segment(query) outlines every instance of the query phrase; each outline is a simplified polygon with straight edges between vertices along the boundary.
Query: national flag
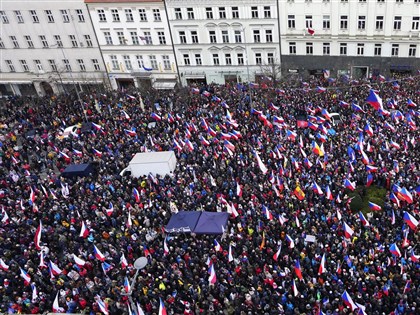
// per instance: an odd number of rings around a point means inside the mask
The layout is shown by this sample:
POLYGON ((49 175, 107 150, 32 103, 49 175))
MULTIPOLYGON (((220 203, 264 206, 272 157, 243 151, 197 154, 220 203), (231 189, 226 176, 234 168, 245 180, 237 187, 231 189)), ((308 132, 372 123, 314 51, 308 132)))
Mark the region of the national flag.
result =
POLYGON ((400 87, 397 81, 394 81, 393 84, 393 86, 392 86, 394 90, 396 90, 400 89, 400 87))
POLYGON ((40 223, 37 229, 36 230, 34 240, 35 246, 38 251, 41 250, 40 244, 41 240, 42 228, 42 223, 40 220, 40 223))
POLYGON ((102 262, 106 261, 105 260, 105 257, 96 246, 97 245, 93 245, 94 247, 94 254, 95 258, 96 258, 102 262))
POLYGON ((350 105, 348 103, 344 101, 340 101, 339 105, 343 107, 347 107, 350 105))
POLYGON ((297 133, 290 130, 286 130, 286 135, 287 139, 289 139, 293 141, 295 141, 296 137, 297 137, 297 133))
POLYGON ((318 145, 315 141, 312 141, 312 151, 313 153, 318 155, 322 157, 323 155, 324 157, 324 152, 322 148, 319 146, 318 145))
POLYGON ((214 269, 214 265, 213 263, 210 267, 210 273, 209 280, 209 284, 215 284, 217 280, 217 277, 214 269))
POLYGON ((200 92, 201 91, 197 88, 192 88, 191 91, 192 94, 199 94, 200 92))
POLYGON ((348 291, 344 291, 343 295, 342 293, 342 298, 345 305, 351 308, 352 312, 353 311, 358 308, 356 304, 355 304, 350 296, 347 292, 348 291))
POLYGON ((214 248, 216 252, 222 252, 223 250, 221 246, 215 238, 214 241, 214 248))
POLYGON ((302 272, 299 259, 298 258, 295 262, 294 269, 295 272, 297 277, 298 277, 300 281, 301 280, 303 279, 302 272))
POLYGON ((320 186, 315 182, 313 182, 312 186, 312 190, 319 195, 323 195, 323 192, 320 186))
POLYGON ((420 260, 420 255, 415 255, 414 250, 413 248, 411 251, 410 258, 412 262, 419 262, 420 260))
POLYGON ((310 35, 314 35, 315 34, 315 30, 312 28, 308 27, 307 30, 307 31, 310 35))
POLYGON ((202 96, 203 95, 206 97, 210 97, 211 95, 211 93, 205 90, 205 91, 202 92, 202 96))
POLYGON ((387 297, 389 294, 389 286, 385 284, 383 288, 383 292, 387 297))
POLYGON ((370 165, 366 165, 366 171, 369 173, 376 172, 378 171, 378 167, 377 167, 370 165))
POLYGON ((81 157, 83 156, 83 153, 81 151, 74 149, 73 148, 73 152, 76 156, 81 157))
POLYGON ((326 272, 326 266, 325 268, 326 260, 325 252, 322 257, 321 262, 319 268, 318 275, 322 275, 321 274, 326 272))
POLYGON ((235 147, 230 141, 226 140, 224 140, 224 143, 223 143, 225 147, 226 147, 230 150, 233 151, 235 151, 235 147))
POLYGON ((79 267, 83 267, 84 266, 86 262, 85 261, 74 254, 73 253, 73 258, 75 262, 79 267))
POLYGON ((272 219, 273 221, 273 216, 272 214, 267 207, 263 205, 262 208, 262 212, 264 216, 266 219, 271 221, 272 219))
POLYGON ((236 183, 236 194, 238 197, 242 197, 243 192, 242 189, 241 185, 237 182, 236 183))
POLYGON ((57 292, 56 296, 53 303, 52 309, 54 313, 64 313, 65 311, 65 309, 59 306, 58 297, 59 292, 57 292))
POLYGON ((295 298, 299 293, 294 279, 292 279, 292 287, 295 298))
POLYGON ((373 130, 369 123, 366 123, 365 128, 364 126, 364 130, 369 136, 373 136, 373 130))
POLYGON ((321 114, 328 120, 332 119, 331 118, 331 115, 330 114, 326 109, 322 109, 321 114))
POLYGON ((157 114, 153 112, 150 117, 156 121, 160 121, 162 120, 161 116, 160 116, 157 114))
POLYGON ((356 185, 346 178, 344 181, 344 184, 345 188, 349 189, 353 191, 356 189, 356 185))
POLYGON ((344 228, 344 230, 345 238, 350 239, 354 232, 346 222, 343 222, 344 228))
POLYGON ((82 223, 81 230, 79 236, 80 237, 87 238, 89 235, 89 231, 84 222, 83 220, 82 223))
POLYGON ((124 280, 124 289, 127 294, 129 294, 131 291, 131 287, 129 281, 127 277, 125 277, 124 280))
POLYGON ((403 293, 404 294, 409 291, 411 290, 411 286, 412 280, 410 279, 411 280, 407 280, 404 288, 403 293))
POLYGON ((92 148, 92 150, 95 156, 99 157, 100 159, 102 156, 102 152, 97 150, 94 148, 92 148))
POLYGON ((366 102, 370 104, 372 107, 376 109, 376 110, 383 109, 382 100, 375 92, 375 91, 371 89, 368 97, 366 100, 366 102))
POLYGON ((47 268, 47 266, 44 261, 44 253, 42 250, 40 253, 40 260, 39 267, 40 269, 45 268, 47 268))
POLYGON ((401 246, 404 248, 409 246, 410 244, 409 239, 408 241, 409 228, 405 228, 403 231, 403 241, 401 246))
POLYGON ((0 258, 0 269, 4 270, 2 271, 7 271, 9 269, 9 265, 8 265, 4 262, 2 258, 0 258))
POLYGON ((412 204, 413 202, 413 197, 411 193, 404 187, 398 192, 397 197, 399 198, 406 201, 407 203, 412 204))
POLYGON ((295 247, 295 244, 293 239, 287 234, 286 235, 286 240, 289 244, 289 248, 291 248, 291 249, 295 247))
POLYGON ((31 286, 32 292, 32 300, 31 298, 32 303, 35 303, 36 302, 38 297, 38 293, 37 289, 34 282, 33 284, 32 282, 31 286))
POLYGON ((341 211, 340 213, 339 209, 336 210, 337 216, 337 218, 340 222, 342 218, 341 211))
POLYGON ((341 274, 342 271, 341 267, 342 263, 340 260, 337 265, 336 272, 337 274, 341 274))
POLYGON ((133 195, 137 204, 138 203, 140 202, 140 195, 137 189, 135 188, 133 188, 133 195))
POLYGON ((387 122, 385 122, 383 126, 385 129, 388 129, 394 133, 396 132, 396 128, 392 125, 387 122))
POLYGON ((137 135, 136 131, 132 130, 124 129, 125 134, 129 136, 134 137, 137 135))
POLYGON ((254 157, 256 158, 257 162, 258 165, 262 173, 265 174, 269 171, 268 170, 267 168, 261 160, 258 153, 254 150, 253 151, 254 157))
POLYGON ((57 276, 61 274, 62 272, 62 271, 54 262, 50 261, 48 265, 50 272, 52 278, 54 278, 54 276, 57 276))
POLYGON ((141 307, 139 303, 138 302, 136 303, 137 309, 137 315, 145 315, 145 314, 141 307))
POLYGON ((102 129, 102 126, 93 122, 92 123, 93 130, 94 129, 98 131, 102 129))
POLYGON ((322 93, 326 92, 326 88, 319 86, 316 87, 316 92, 318 93, 322 93))
POLYGON ((63 157, 64 158, 66 162, 70 162, 71 160, 71 158, 65 153, 61 151, 59 151, 59 152, 60 157, 63 157))
POLYGON ((108 306, 108 304, 102 300, 99 296, 97 296, 97 300, 96 301, 99 308, 101 312, 105 315, 109 315, 108 306))
POLYGON ((230 243, 229 245, 228 258, 228 262, 232 262, 234 260, 232 252, 232 247, 230 243))
POLYGON ((378 205, 374 203, 369 201, 368 206, 369 204, 369 208, 373 211, 377 211, 382 210, 381 206, 378 205))
POLYGON ((408 107, 415 107, 418 105, 415 103, 409 98, 407 101, 407 102, 408 107))
POLYGON ((30 188, 30 195, 29 200, 33 205, 34 201, 35 203, 36 195, 33 189, 32 188, 31 186, 30 188))
POLYGON ((327 199, 329 200, 333 200, 334 198, 332 194, 329 186, 327 184, 326 188, 326 192, 325 193, 327 199))
POLYGON ((405 211, 403 215, 403 218, 405 222, 412 230, 416 230, 418 225, 419 225, 419 221, 413 216, 409 213, 405 211))
MULTIPOLYGON (((400 207, 400 201, 392 191, 390 194, 390 200, 397 204, 398 207, 400 207)), ((395 215, 394 217, 394 223, 395 221, 395 215)))
POLYGON ((280 256, 281 248, 282 246, 280 245, 277 251, 273 256, 273 258, 276 262, 280 256))
POLYGON ((20 269, 20 276, 24 279, 25 285, 29 285, 31 281, 31 277, 30 276, 26 271, 21 268, 20 269))
POLYGON ((300 200, 306 199, 305 198, 305 194, 302 189, 301 189, 299 185, 297 185, 294 191, 294 195, 300 200))
POLYGON ((107 272, 111 271, 113 268, 114 267, 110 264, 104 261, 105 262, 102 262, 101 266, 103 271, 106 276, 107 272))
POLYGON ((394 256, 401 257, 401 253, 397 245, 395 244, 397 243, 394 243, 390 245, 389 249, 390 251, 394 256))
POLYGON ((121 267, 123 269, 125 269, 128 265, 128 263, 125 257, 124 253, 122 253, 122 255, 120 259, 121 267))
POLYGON ((284 224, 289 220, 282 215, 284 214, 280 214, 279 217, 279 221, 282 226, 284 225, 282 224, 284 224))
POLYGON ((361 211, 360 213, 359 211, 359 217, 361 221, 363 226, 368 227, 370 226, 370 224, 361 211))
POLYGON ((307 158, 305 158, 303 162, 303 164, 304 164, 306 168, 310 169, 313 165, 313 163, 307 158))
MULTIPOLYGON (((129 120, 130 118, 130 117, 126 111, 125 110, 121 110, 122 115, 123 113, 124 118, 129 120)), ((132 95, 133 99, 136 99, 133 97, 132 95)))
POLYGON ((373 175, 369 173, 368 173, 366 182, 366 186, 369 187, 370 187, 373 182, 373 175))

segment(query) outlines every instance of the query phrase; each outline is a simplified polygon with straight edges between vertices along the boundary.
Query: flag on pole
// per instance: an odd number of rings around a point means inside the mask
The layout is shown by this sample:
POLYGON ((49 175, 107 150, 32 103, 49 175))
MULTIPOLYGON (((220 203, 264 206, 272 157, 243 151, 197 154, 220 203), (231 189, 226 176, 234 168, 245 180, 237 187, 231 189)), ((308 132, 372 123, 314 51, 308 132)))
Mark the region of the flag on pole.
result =
POLYGON ((229 245, 229 249, 228 258, 228 262, 232 262, 234 259, 232 252, 232 247, 230 243, 229 245))
POLYGON ((2 258, 0 258, 0 269, 4 270, 2 271, 7 271, 9 269, 9 265, 8 265, 4 262, 2 258))
POLYGON ((299 294, 294 278, 292 281, 292 287, 295 298, 298 294, 299 294))
POLYGON ((125 257, 124 253, 122 253, 122 255, 120 259, 122 269, 125 269, 128 265, 128 263, 125 257))
POLYGON ((409 213, 405 211, 403 217, 403 218, 405 222, 412 230, 416 230, 418 225, 419 225, 419 221, 410 214, 409 213))
POLYGON ((75 262, 79 267, 83 267, 84 266, 86 262, 85 261, 74 254, 73 253, 73 258, 75 262))
POLYGON ((24 280, 25 285, 29 285, 31 281, 31 277, 30 276, 26 271, 21 268, 20 269, 20 275, 24 280))
POLYGON ((268 170, 267 168, 261 160, 258 153, 254 150, 253 153, 257 161, 259 167, 262 173, 265 174, 269 171, 268 170))
POLYGON ((217 280, 217 277, 214 269, 214 265, 213 264, 210 266, 210 270, 209 283, 210 285, 215 284, 217 280))
POLYGON ((345 305, 351 308, 352 311, 356 309, 357 309, 357 307, 350 296, 347 292, 346 290, 342 295, 342 298, 345 305))
POLYGON ((318 275, 322 275, 321 274, 326 272, 326 268, 325 266, 326 260, 325 253, 324 253, 321 260, 321 263, 319 267, 318 275))
POLYGON ((169 248, 167 244, 167 236, 166 238, 165 236, 163 245, 164 251, 164 256, 167 256, 169 253, 169 248))
POLYGON ((64 308, 63 308, 59 306, 58 297, 59 292, 57 292, 56 296, 53 303, 52 309, 54 313, 63 313, 65 312, 64 308))
POLYGON ((105 257, 96 246, 95 244, 94 246, 94 254, 95 258, 96 258, 102 262, 106 261, 105 260, 105 257))
POLYGON ((299 259, 298 258, 295 262, 294 269, 295 272, 297 277, 298 277, 300 281, 301 280, 303 279, 302 274, 302 272, 299 259))
POLYGON ((89 235, 89 231, 86 226, 84 222, 85 221, 82 221, 82 225, 81 230, 79 236, 80 237, 87 238, 89 235))
POLYGON ((276 262, 277 261, 280 255, 281 249, 281 245, 280 245, 277 251, 273 256, 273 258, 276 262))

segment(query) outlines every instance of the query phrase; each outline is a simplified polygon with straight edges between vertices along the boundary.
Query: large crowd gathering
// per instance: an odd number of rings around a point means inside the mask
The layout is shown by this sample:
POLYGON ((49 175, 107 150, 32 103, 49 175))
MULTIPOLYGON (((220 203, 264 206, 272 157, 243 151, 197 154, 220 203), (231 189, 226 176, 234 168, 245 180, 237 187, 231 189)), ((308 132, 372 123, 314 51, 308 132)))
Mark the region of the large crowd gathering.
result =
POLYGON ((0 313, 35 314, 55 312, 95 314, 281 314, 330 314, 409 315, 420 314, 420 255, 418 225, 420 197, 420 146, 419 127, 420 81, 418 76, 380 77, 357 81, 312 78, 297 83, 283 82, 276 88, 254 84, 199 85, 174 91, 150 91, 141 94, 133 90, 81 93, 81 105, 74 94, 43 97, 13 97, 1 101, 0 177, 0 313), (164 229, 173 213, 192 210, 228 212, 230 216, 223 235, 169 234, 164 229), (174 150, 179 164, 172 175, 135 178, 119 175, 137 152, 174 150), (382 205, 372 203, 372 213, 352 211, 350 194, 354 187, 384 187, 388 191, 382 205), (69 164, 94 163, 97 172, 89 176, 68 178, 59 175, 69 164), (130 287, 130 281, 136 272, 134 260, 147 256, 148 262, 130 287), (64 135, 63 130, 72 125, 86 126, 86 118, 92 126, 64 135))

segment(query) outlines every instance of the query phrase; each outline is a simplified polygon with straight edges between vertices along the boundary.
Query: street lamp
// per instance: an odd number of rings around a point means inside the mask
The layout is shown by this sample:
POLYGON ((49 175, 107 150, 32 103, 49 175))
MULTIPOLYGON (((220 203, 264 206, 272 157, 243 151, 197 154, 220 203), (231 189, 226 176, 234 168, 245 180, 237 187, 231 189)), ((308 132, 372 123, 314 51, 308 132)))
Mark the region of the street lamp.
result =
POLYGON ((241 30, 242 30, 244 37, 244 42, 245 54, 246 60, 247 76, 247 80, 248 84, 250 82, 249 65, 249 60, 248 56, 247 43, 245 31, 245 27, 242 26, 241 30))
POLYGON ((133 265, 136 270, 136 272, 133 278, 131 279, 130 284, 130 291, 121 295, 127 295, 131 306, 131 311, 136 315, 140 315, 138 314, 137 313, 137 309, 132 298, 132 293, 134 289, 134 287, 139 271, 146 267, 148 263, 148 261, 146 257, 141 257, 137 259, 136 259, 133 265))

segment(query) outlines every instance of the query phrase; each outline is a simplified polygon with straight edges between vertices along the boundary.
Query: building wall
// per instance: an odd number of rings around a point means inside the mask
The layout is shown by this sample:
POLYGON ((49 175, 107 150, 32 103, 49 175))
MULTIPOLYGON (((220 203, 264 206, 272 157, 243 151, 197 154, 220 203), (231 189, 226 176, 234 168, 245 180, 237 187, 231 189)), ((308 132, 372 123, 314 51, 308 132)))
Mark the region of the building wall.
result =
POLYGON ((3 2, 0 11, 1 35, 0 85, 8 85, 7 89, 21 95, 20 84, 34 84, 37 93, 42 95, 52 88, 53 92, 64 92, 63 86, 73 89, 75 85, 101 84, 106 81, 106 71, 90 20, 89 16, 83 1, 71 1, 67 0, 47 3, 42 1, 30 0, 21 1, 17 0, 12 2, 3 2), (63 60, 68 60, 71 71, 67 70, 63 60), (62 41, 62 47, 58 47, 57 41, 62 41), (29 36, 32 44, 28 44, 28 39, 24 36, 29 36), (56 68, 52 67, 51 62, 55 63, 56 68), (23 62, 28 66, 24 68, 23 62), (14 38, 17 44, 15 48, 14 38), (13 67, 11 70, 10 62, 13 67))
POLYGON ((325 1, 321 0, 305 1, 279 0, 281 38, 283 69, 328 69, 333 73, 345 69, 351 74, 352 66, 368 66, 374 69, 382 68, 385 74, 397 66, 410 66, 413 70, 419 67, 420 47, 419 19, 420 13, 420 1, 410 0, 405 0, 401 3, 394 1, 387 1, 381 2, 376 0, 356 1, 325 1), (308 16, 312 16, 312 28, 315 34, 309 35, 307 21, 308 16), (394 29, 395 17, 401 17, 401 29, 394 29), (383 17, 383 27, 377 27, 377 17, 383 17), (329 56, 324 50, 324 45, 329 43, 330 47, 329 56), (312 56, 306 49, 311 43, 313 47, 312 56), (291 51, 291 46, 295 46, 297 51, 291 51), (329 28, 325 22, 329 16, 329 28), (347 17, 347 25, 345 25, 343 17, 347 17), (290 25, 293 16, 295 25, 290 25), (380 44, 381 52, 377 51, 380 44), (398 54, 396 55, 396 47, 398 47, 398 54), (377 48, 375 53, 375 44, 377 48))
POLYGON ((114 1, 110 3, 93 0, 86 1, 92 20, 111 80, 113 88, 119 88, 124 80, 131 80, 132 84, 139 86, 140 79, 145 79, 151 83, 157 85, 162 81, 176 82, 176 68, 164 5, 162 1, 114 1), (152 70, 147 72, 144 68, 152 70))
POLYGON ((253 81, 256 74, 261 73, 264 67, 257 64, 257 55, 262 58, 258 61, 263 65, 268 64, 269 53, 273 62, 279 62, 278 28, 277 23, 277 9, 275 1, 216 1, 211 2, 200 0, 196 1, 184 0, 167 0, 168 13, 180 72, 183 83, 196 79, 204 79, 208 82, 225 83, 225 79, 238 79, 242 81, 253 81), (254 31, 260 31, 260 43, 254 39, 254 31), (271 38, 267 42, 266 31, 271 32, 271 38), (211 41, 210 32, 214 32, 215 40, 211 41), (253 16, 251 11, 258 11, 258 17, 253 16), (265 13, 264 7, 268 7, 270 13, 265 13), (242 37, 239 42, 234 35, 242 37), (195 33, 198 41, 192 40, 195 33), (181 39, 185 33, 185 40, 181 39), (237 10, 238 16, 234 15, 237 10), (212 17, 208 16, 211 11, 212 17), (254 6, 258 10, 253 10, 254 6))

